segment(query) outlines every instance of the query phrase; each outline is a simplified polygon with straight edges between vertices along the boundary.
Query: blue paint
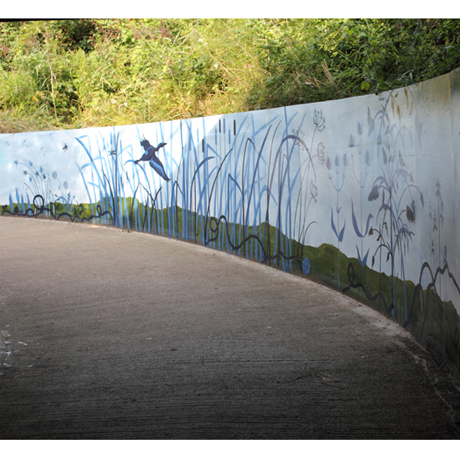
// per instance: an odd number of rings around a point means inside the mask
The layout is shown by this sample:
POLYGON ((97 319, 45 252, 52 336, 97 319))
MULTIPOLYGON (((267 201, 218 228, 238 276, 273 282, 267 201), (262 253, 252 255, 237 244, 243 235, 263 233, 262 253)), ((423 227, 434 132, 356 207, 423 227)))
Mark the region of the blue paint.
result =
POLYGON ((305 275, 308 275, 310 272, 311 268, 309 259, 306 257, 305 257, 302 264, 302 270, 305 275))

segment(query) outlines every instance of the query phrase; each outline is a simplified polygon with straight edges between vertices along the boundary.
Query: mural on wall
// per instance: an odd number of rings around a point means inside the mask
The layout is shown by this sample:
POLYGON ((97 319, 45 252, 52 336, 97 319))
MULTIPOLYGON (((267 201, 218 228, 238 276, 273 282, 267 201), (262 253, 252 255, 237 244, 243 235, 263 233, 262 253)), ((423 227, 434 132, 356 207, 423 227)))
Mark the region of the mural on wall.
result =
MULTIPOLYGON (((392 94, 382 99, 382 106, 373 117, 369 107, 367 111, 367 133, 358 121, 357 130, 360 141, 358 145, 358 153, 361 158, 358 162, 364 169, 364 179, 354 176, 361 189, 357 197, 360 202, 359 224, 356 214, 353 197, 351 197, 351 207, 354 232, 359 239, 361 247, 356 246, 362 276, 367 263, 370 249, 364 255, 364 241, 367 236, 373 237, 378 244, 371 254, 371 268, 378 264, 378 271, 382 273, 382 261, 390 262, 391 295, 388 306, 384 296, 378 294, 386 309, 393 317, 397 316, 395 283, 399 280, 402 282, 404 294, 400 300, 404 307, 404 321, 407 321, 407 306, 406 277, 404 259, 409 255, 410 243, 415 233, 416 202, 424 208, 423 194, 415 183, 413 175, 403 158, 403 154, 407 141, 412 141, 408 128, 402 124, 401 115, 395 116, 395 111, 400 114, 401 110, 392 94), (364 218, 366 222, 364 229, 362 199, 376 203, 374 215, 370 212, 364 218), (376 175, 372 183, 367 184, 371 169, 371 157, 376 175), (367 147, 364 156, 361 148, 364 143, 367 147)), ((405 94, 408 106, 413 110, 413 101, 409 101, 407 90, 405 94)), ((350 148, 356 147, 353 133, 350 138, 350 148)), ((350 266, 350 277, 354 280, 354 267, 350 266)))
POLYGON ((378 95, 253 112, 141 125, 69 131, 0 135, 0 210, 3 215, 18 215, 31 218, 42 217, 110 225, 189 241, 268 264, 285 271, 317 279, 369 303, 442 351, 449 361, 460 371, 459 316, 460 306, 459 265, 448 261, 457 248, 455 229, 456 181, 451 178, 458 152, 451 152, 441 168, 439 148, 454 134, 440 131, 430 121, 434 113, 445 117, 443 126, 450 126, 455 109, 450 100, 439 111, 434 101, 427 103, 427 91, 458 91, 451 76, 443 76, 433 82, 378 95))

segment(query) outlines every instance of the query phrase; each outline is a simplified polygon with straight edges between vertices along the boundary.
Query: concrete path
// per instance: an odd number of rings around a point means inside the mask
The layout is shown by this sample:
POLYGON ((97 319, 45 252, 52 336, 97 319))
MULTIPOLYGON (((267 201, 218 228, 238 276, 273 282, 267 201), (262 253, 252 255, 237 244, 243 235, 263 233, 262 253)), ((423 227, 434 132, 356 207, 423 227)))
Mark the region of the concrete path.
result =
POLYGON ((460 393, 450 374, 396 324, 363 305, 323 286, 249 261, 185 242, 91 225, 0 216, 0 439, 431 439, 460 439, 460 393))

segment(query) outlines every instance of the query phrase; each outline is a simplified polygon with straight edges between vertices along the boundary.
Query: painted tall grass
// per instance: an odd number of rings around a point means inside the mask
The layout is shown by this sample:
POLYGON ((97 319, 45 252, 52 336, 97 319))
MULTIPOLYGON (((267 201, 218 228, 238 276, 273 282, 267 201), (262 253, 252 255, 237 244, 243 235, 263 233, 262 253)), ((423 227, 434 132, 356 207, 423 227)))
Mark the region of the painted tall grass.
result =
POLYGON ((316 154, 312 155, 316 134, 324 128, 319 121, 294 113, 289 118, 285 109, 284 116, 275 115, 257 128, 253 114, 244 114, 240 117, 222 116, 218 120, 202 119, 157 124, 153 126, 137 127, 138 145, 124 144, 122 132, 113 128, 109 135, 100 134, 94 142, 86 135, 76 138, 89 159, 84 165, 77 165, 87 193, 92 212, 111 213, 113 220, 106 216, 98 218, 98 223, 106 224, 190 241, 276 266, 285 271, 303 270, 302 246, 306 243, 308 230, 312 224, 307 215, 311 205, 316 202, 317 192, 315 162, 323 161, 320 142, 316 154), (141 139, 148 139, 153 145, 166 144, 158 153, 170 181, 165 181, 145 162, 134 163, 142 154, 141 139), (304 139, 310 122, 311 131, 309 147, 304 139))
POLYGON ((254 113, 137 126, 134 142, 127 127, 105 129, 75 137, 87 160, 75 163, 87 196, 86 205, 75 203, 65 180, 62 184, 56 172, 47 173, 31 164, 15 162, 23 169, 26 180, 22 192, 16 187, 15 196, 10 194, 7 212, 35 216, 39 214, 81 220, 93 219, 96 223, 190 241, 276 266, 285 271, 305 270, 303 250, 312 221, 307 216, 317 196, 315 164, 324 160, 321 145, 314 137, 324 128, 324 119, 296 113, 289 115, 286 110, 276 112, 262 124, 258 124, 254 113), (152 145, 165 144, 157 153, 170 181, 161 178, 147 161, 137 162, 143 154, 141 142, 147 138, 152 145), (313 156, 315 143, 318 152, 313 156))
POLYGON ((75 196, 71 193, 67 180, 62 181, 56 171, 49 172, 42 166, 36 166, 33 161, 25 161, 15 160, 14 165, 24 173, 24 181, 21 188, 15 187, 15 192, 9 194, 8 205, 3 206, 2 214, 9 213, 7 214, 25 215, 31 217, 42 215, 45 217, 56 217, 64 214, 73 218, 77 217, 80 209, 77 203, 75 203, 75 196))

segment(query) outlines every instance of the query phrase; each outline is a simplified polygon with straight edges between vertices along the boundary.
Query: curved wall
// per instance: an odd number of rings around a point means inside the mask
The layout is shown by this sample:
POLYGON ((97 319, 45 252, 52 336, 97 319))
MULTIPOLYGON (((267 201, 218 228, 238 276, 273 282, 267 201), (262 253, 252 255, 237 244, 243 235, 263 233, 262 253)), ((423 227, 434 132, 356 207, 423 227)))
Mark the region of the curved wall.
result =
POLYGON ((275 266, 283 270, 320 280, 370 304, 408 328, 419 340, 441 352, 454 369, 460 371, 459 315, 460 309, 459 217, 456 213, 460 208, 460 68, 447 75, 396 91, 355 98, 251 112, 169 122, 79 130, 0 135, 0 210, 2 214, 88 221, 184 239, 275 266))

